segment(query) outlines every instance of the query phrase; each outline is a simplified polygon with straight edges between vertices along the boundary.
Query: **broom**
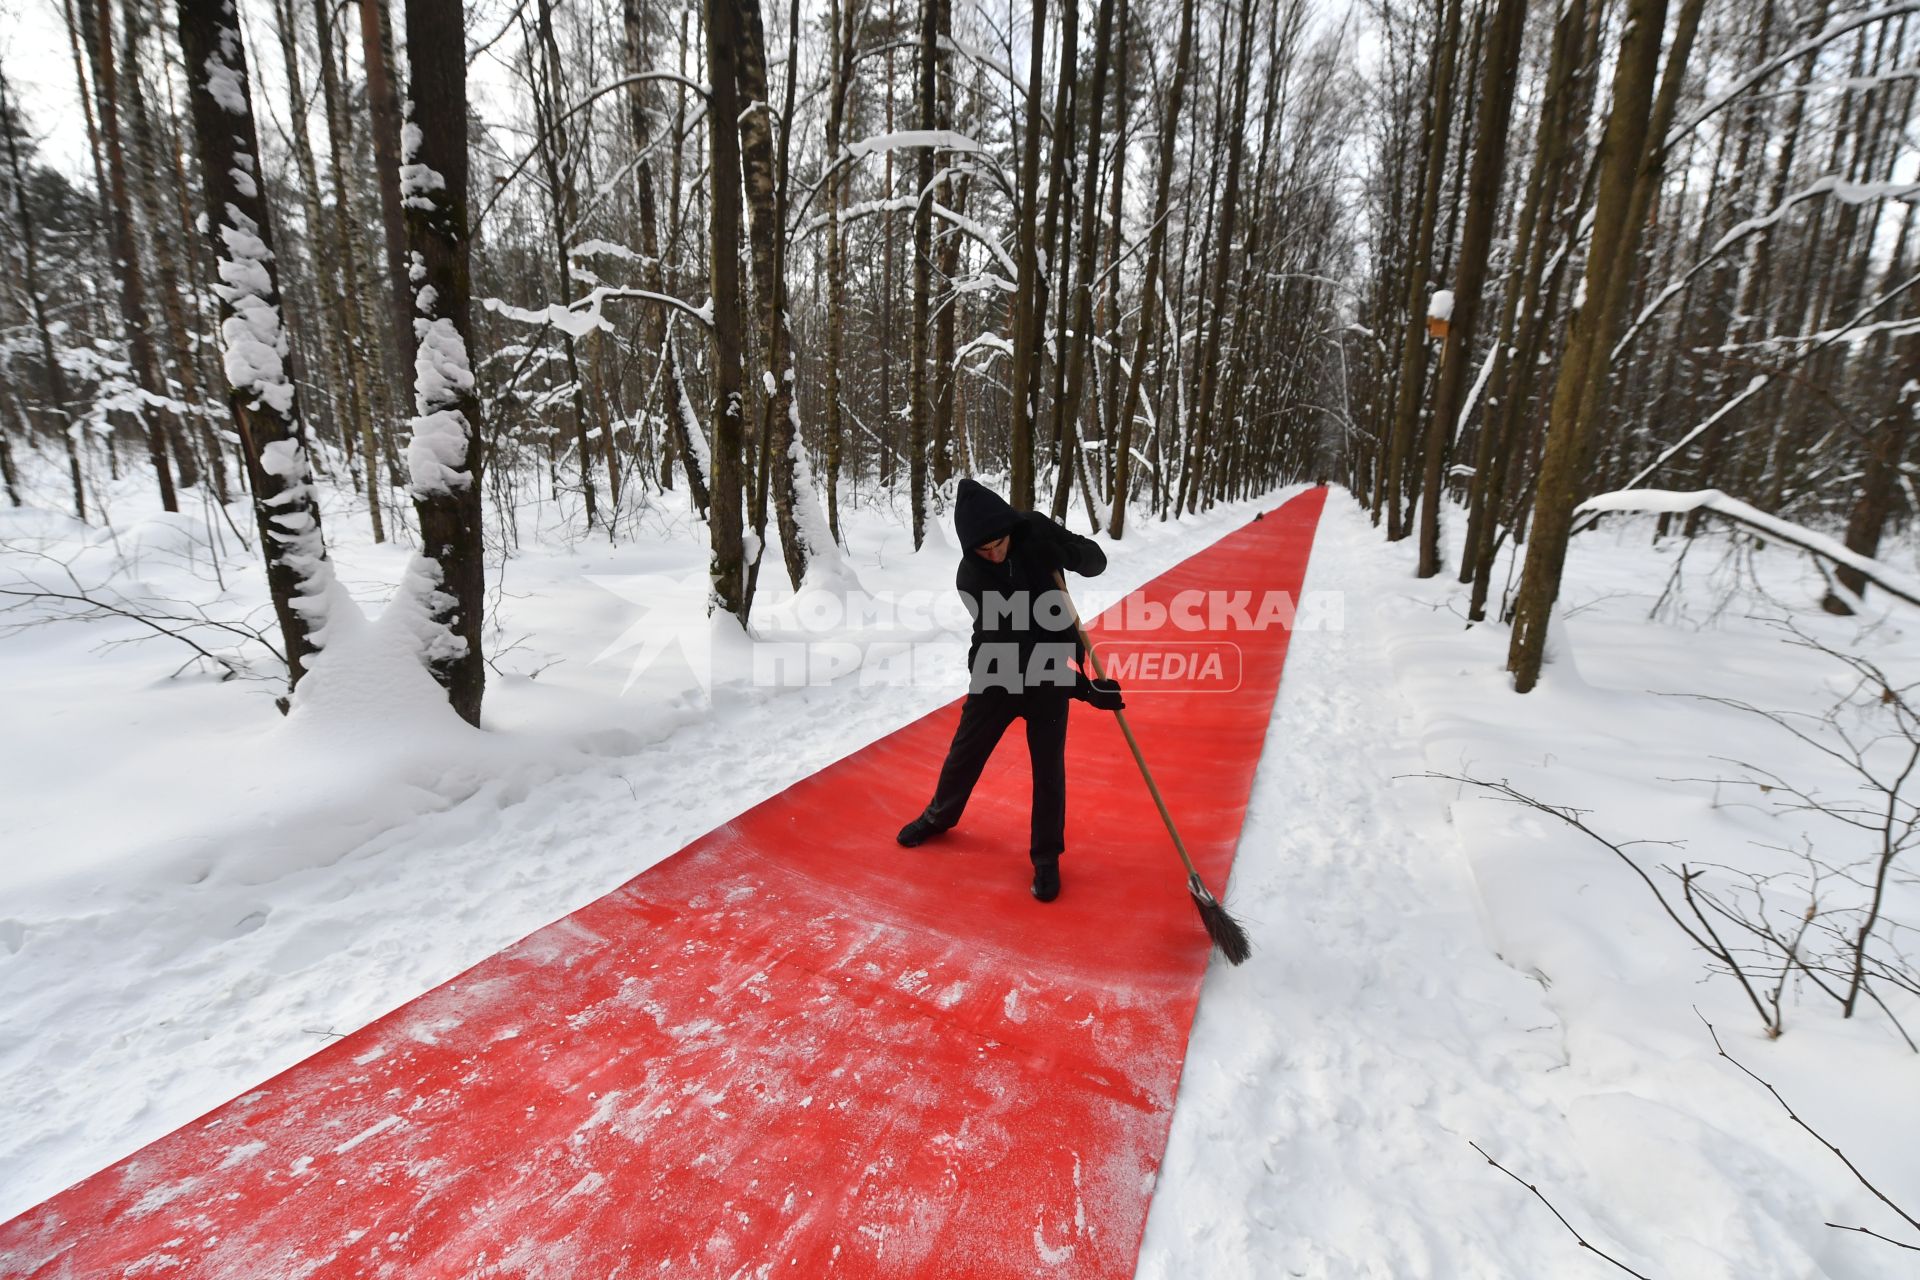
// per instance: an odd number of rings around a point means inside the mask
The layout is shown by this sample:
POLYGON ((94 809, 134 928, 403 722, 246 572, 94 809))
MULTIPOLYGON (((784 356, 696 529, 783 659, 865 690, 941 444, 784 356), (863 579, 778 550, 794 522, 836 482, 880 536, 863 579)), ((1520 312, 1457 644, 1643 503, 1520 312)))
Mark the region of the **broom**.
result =
MULTIPOLYGON (((1237 966, 1251 955, 1251 943, 1244 926, 1230 914, 1203 882, 1184 844, 1123 712, 1116 709, 1115 714, 1128 745, 1188 874, 1188 890, 1210 939, 1230 963, 1237 966)), ((1056 570, 1053 577, 1065 600, 1077 634, 1093 665, 1096 676, 1105 681, 1104 667, 1073 605, 1061 572, 1056 570)))

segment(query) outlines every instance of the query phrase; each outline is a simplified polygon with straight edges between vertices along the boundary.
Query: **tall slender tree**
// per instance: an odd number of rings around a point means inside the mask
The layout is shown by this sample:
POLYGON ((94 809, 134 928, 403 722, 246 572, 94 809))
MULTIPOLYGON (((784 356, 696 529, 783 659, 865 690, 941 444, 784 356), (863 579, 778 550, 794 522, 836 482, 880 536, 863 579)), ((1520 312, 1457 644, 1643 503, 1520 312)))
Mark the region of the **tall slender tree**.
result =
POLYGON ((1492 241, 1496 209, 1501 203, 1509 125, 1527 7, 1525 0, 1497 0, 1484 47, 1481 93, 1458 270, 1453 286, 1454 299, 1425 441, 1419 529, 1418 577, 1432 577, 1440 571, 1439 512, 1442 499, 1442 469, 1463 410, 1463 399, 1492 241))
POLYGON ((466 57, 461 0, 406 0, 411 114, 402 154, 401 177, 413 298, 415 349, 413 388, 416 412, 406 456, 422 541, 414 572, 430 589, 423 598, 438 636, 428 647, 429 666, 459 716, 478 726, 485 684, 483 641, 485 569, 482 516, 483 438, 472 365, 471 287, 468 182, 466 57))
POLYGON ((748 603, 743 521, 741 456, 745 419, 742 364, 743 331, 739 270, 742 176, 737 122, 742 110, 737 91, 736 54, 739 42, 734 0, 704 0, 708 84, 710 280, 712 315, 712 386, 713 500, 710 517, 712 605, 746 623, 748 603))
POLYGON ((90 59, 106 169, 111 249, 119 285, 121 312, 139 404, 134 416, 142 423, 164 510, 178 511, 173 471, 169 462, 165 412, 166 390, 150 328, 145 277, 139 254, 130 183, 119 121, 119 91, 115 55, 112 0, 79 0, 90 59))
POLYGON ((241 441, 272 601, 284 642, 291 690, 296 688, 318 647, 327 617, 333 581, 311 478, 296 381, 288 366, 289 344, 283 327, 271 223, 253 111, 249 74, 234 0, 178 0, 179 39, 188 74, 194 131, 206 193, 206 224, 217 263, 220 336, 234 425, 241 441))
POLYGON ((1131 365, 1126 371, 1127 386, 1118 417, 1113 504, 1109 520, 1109 535, 1117 540, 1123 536, 1133 450, 1133 422, 1143 401, 1144 374, 1153 349, 1160 280, 1163 270, 1179 122, 1192 53, 1196 0, 1182 0, 1180 30, 1173 69, 1159 123, 1159 145, 1155 196, 1149 232, 1147 257, 1141 287, 1141 301, 1131 365))

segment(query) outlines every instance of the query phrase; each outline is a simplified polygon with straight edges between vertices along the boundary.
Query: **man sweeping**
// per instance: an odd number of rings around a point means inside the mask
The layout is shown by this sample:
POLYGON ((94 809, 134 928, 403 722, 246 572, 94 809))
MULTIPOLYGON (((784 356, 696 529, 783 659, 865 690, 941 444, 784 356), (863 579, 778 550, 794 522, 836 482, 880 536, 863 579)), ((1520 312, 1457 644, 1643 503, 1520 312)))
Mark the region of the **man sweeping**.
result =
POLYGON ((974 619, 968 658, 970 688, 930 804, 897 834, 898 843, 912 847, 956 825, 993 749, 1014 719, 1024 719, 1032 773, 1030 844, 1033 897, 1051 903, 1060 893, 1059 858, 1064 851, 1066 727, 1069 701, 1077 697, 1100 709, 1117 711, 1124 705, 1117 682, 1088 680, 1072 663, 1084 657, 1070 604, 1054 579, 1058 570, 1096 577, 1107 567, 1101 546, 1037 512, 1020 512, 971 477, 958 484, 954 519, 962 553, 955 582, 974 619))

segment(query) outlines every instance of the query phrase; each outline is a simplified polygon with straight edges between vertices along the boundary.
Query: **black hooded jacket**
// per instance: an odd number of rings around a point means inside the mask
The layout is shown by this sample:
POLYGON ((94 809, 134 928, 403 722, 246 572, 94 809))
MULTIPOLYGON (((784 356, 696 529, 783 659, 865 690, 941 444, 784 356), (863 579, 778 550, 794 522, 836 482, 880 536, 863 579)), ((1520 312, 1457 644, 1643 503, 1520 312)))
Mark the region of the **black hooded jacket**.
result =
POLYGON ((1047 670, 1069 677, 1065 689, 1072 688, 1066 660, 1083 656, 1070 615, 1056 594, 1053 570, 1063 569, 1089 577, 1106 569, 1106 556, 1097 542, 1068 530, 1042 513, 1017 511, 1000 496, 968 477, 958 484, 954 522, 962 553, 955 583, 975 621, 968 656, 972 693, 999 688, 1020 693, 1047 670), (975 548, 1004 534, 1012 535, 1008 555, 999 565, 986 560, 975 548))

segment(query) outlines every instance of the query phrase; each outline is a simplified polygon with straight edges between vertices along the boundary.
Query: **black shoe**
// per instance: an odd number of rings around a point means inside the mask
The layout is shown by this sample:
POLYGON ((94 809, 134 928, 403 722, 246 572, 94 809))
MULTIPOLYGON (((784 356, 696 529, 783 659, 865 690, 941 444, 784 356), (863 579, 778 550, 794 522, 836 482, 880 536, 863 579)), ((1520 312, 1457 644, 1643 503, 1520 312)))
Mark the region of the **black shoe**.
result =
POLYGON ((1037 859, 1034 863, 1034 876, 1031 888, 1033 896, 1043 903, 1053 901, 1059 894, 1061 887, 1058 858, 1037 859))
POLYGON ((901 846, 912 847, 919 845, 929 838, 944 832, 947 828, 937 826, 923 816, 911 821, 900 830, 895 838, 901 846))

